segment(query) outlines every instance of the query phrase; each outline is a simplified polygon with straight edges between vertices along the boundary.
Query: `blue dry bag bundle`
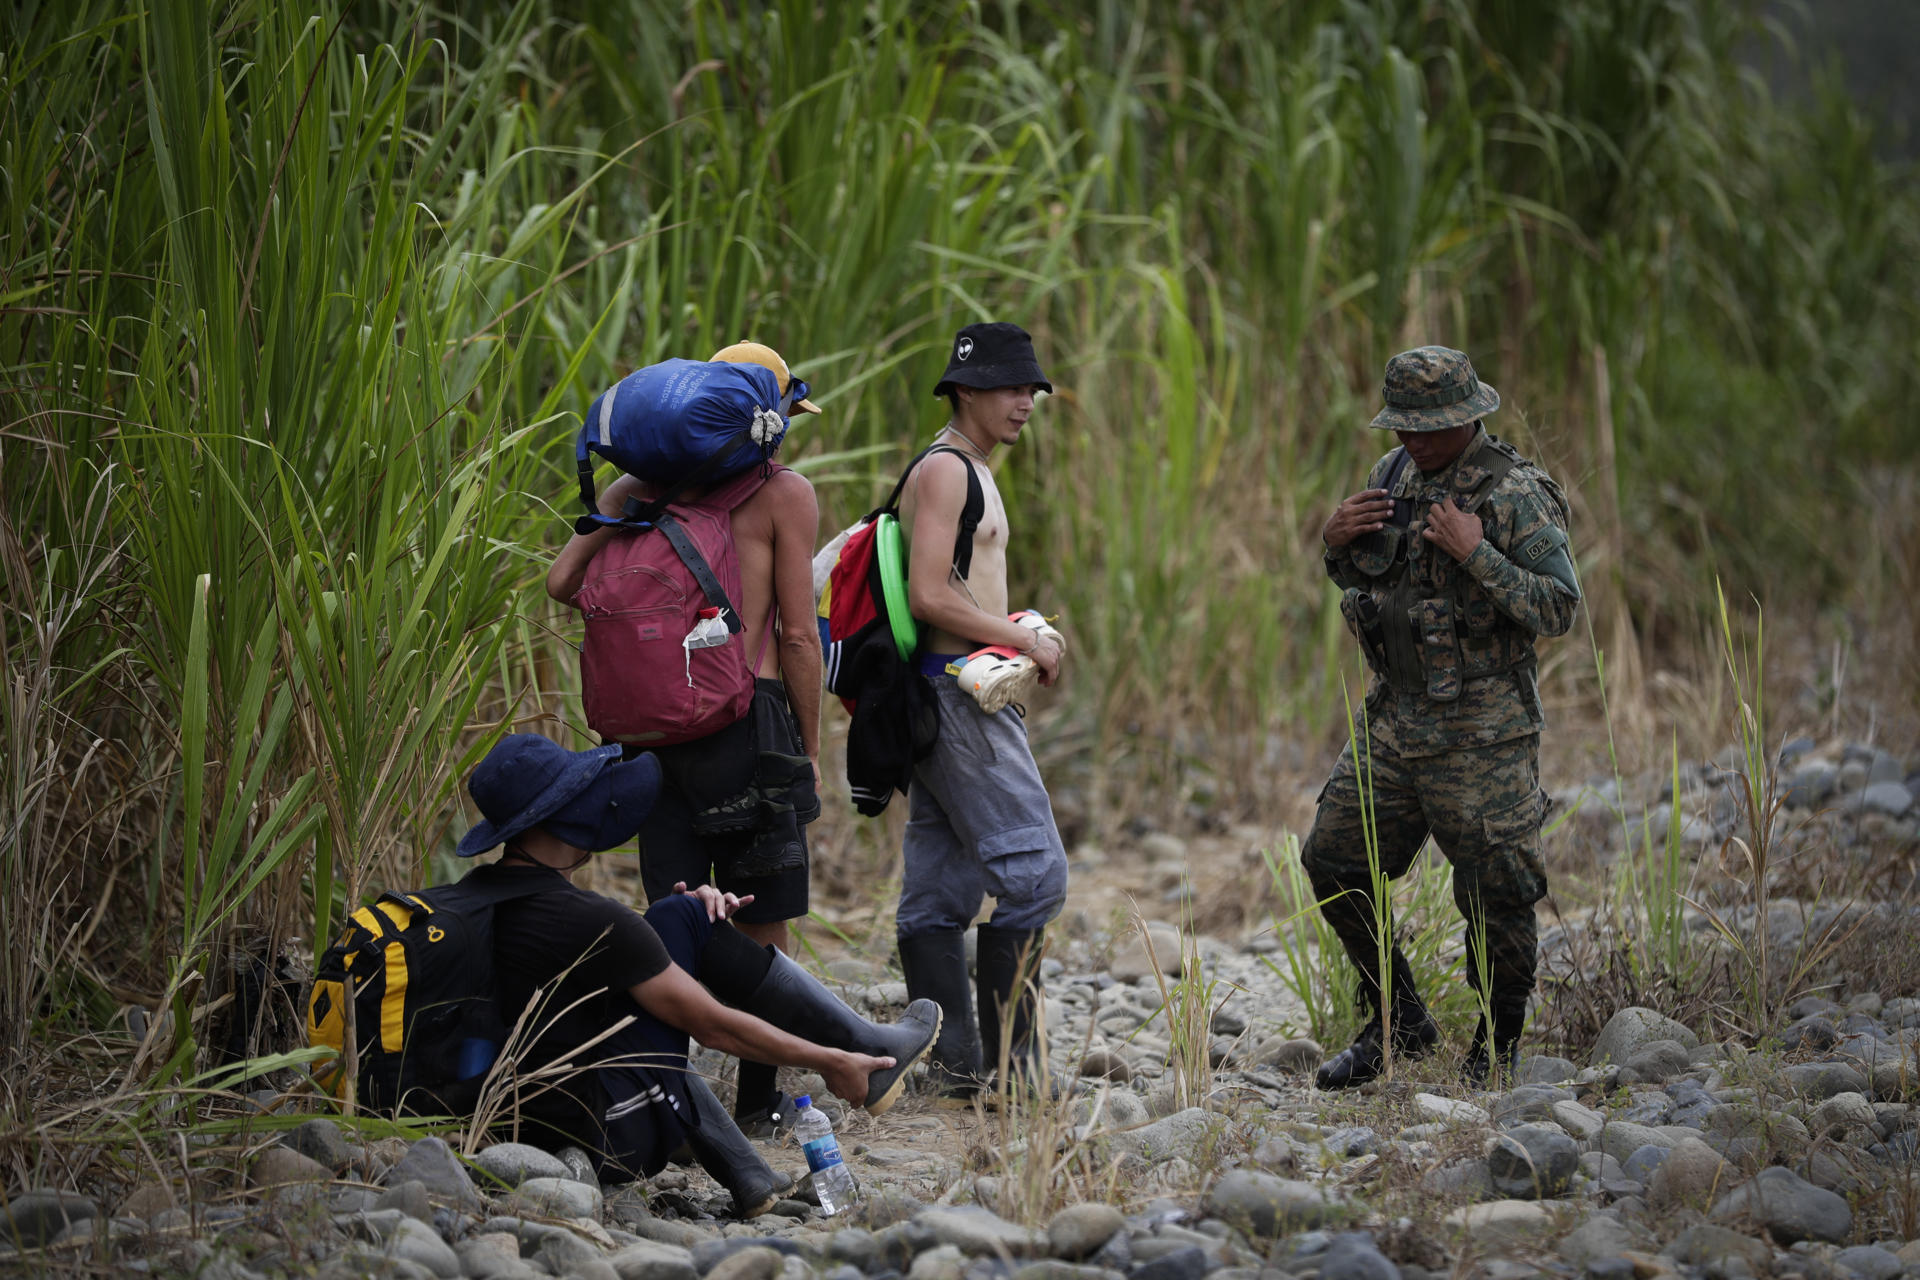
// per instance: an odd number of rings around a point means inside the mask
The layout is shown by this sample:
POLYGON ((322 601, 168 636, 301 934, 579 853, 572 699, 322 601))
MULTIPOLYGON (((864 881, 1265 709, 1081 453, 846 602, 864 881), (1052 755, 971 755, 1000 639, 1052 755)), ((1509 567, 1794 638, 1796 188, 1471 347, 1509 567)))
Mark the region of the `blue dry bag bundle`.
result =
POLYGON ((584 533, 599 525, 627 523, 624 517, 599 515, 593 481, 593 454, 599 454, 633 476, 661 489, 678 490, 724 479, 770 459, 787 430, 787 406, 775 372, 758 364, 696 361, 674 358, 635 371, 598 397, 590 407, 577 442, 576 458, 581 494, 588 513, 575 524, 584 533))

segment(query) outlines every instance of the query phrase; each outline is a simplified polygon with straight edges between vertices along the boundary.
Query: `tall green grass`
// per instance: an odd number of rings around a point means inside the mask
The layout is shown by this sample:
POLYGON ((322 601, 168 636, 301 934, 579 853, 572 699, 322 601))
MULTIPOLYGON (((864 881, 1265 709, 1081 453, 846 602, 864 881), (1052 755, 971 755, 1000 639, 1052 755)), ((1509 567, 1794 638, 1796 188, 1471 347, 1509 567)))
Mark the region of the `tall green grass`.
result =
MULTIPOLYGON (((789 452, 821 482, 830 527, 863 512, 945 410, 929 393, 952 328, 988 316, 1026 323, 1059 390, 999 475, 1012 509, 1014 594, 1058 613, 1078 639, 1066 700, 1111 797, 1163 804, 1203 768, 1226 803, 1258 805, 1267 735, 1324 740, 1341 713, 1332 679, 1348 650, 1315 560, 1318 519, 1383 446, 1364 429, 1386 355, 1426 339, 1466 347, 1512 406, 1498 424, 1574 489, 1578 540, 1602 517, 1608 607, 1652 640, 1689 632, 1708 573, 1814 596, 1837 587, 1868 516, 1852 502, 1857 478, 1894 467, 1914 386, 1916 202, 1910 178, 1872 159, 1869 124, 1831 88, 1807 111, 1774 108, 1734 60, 1746 26, 1732 7, 1669 0, 1157 6, 1138 0, 1063 0, 1036 6, 525 0, 508 8, 179 3, 143 8, 17 5, 0 17, 0 561, 5 563, 5 965, 0 967, 0 1044, 20 1052, 40 1019, 94 1025, 122 1003, 204 1004, 227 988, 234 951, 322 946, 345 905, 384 879, 442 877, 463 812, 457 781, 499 730, 530 725, 579 743, 571 622, 534 585, 570 514, 567 441, 590 397, 630 367, 751 336, 782 348, 828 412, 796 431, 789 452)), ((180 1016, 174 1076, 206 1057, 205 1024, 180 1016)), ((828 827, 820 857, 830 864, 852 841, 828 827)))

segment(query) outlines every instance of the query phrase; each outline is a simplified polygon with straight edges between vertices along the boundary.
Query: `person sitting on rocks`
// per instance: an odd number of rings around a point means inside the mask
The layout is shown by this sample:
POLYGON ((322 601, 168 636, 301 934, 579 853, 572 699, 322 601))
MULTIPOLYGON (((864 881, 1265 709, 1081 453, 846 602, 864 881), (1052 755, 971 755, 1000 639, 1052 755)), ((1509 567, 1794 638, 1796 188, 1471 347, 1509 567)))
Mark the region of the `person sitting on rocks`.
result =
POLYGON ((471 774, 467 787, 483 818, 457 846, 465 858, 504 844, 499 860, 475 867, 470 876, 538 881, 542 888, 496 906, 493 924, 498 1000, 508 1026, 529 1009, 520 1036, 533 1035, 513 1066, 517 1085, 503 1114, 523 1139, 555 1149, 574 1144, 588 1151, 602 1177, 638 1179, 656 1174, 683 1145, 730 1193, 742 1218, 765 1213, 791 1182, 771 1170, 687 1060, 689 1037, 729 1055, 817 1071, 835 1094, 878 1115, 899 1097, 907 1071, 929 1052, 938 1034, 942 1012, 932 1000, 913 1001, 897 1024, 876 1024, 859 1016, 787 955, 751 940, 727 920, 747 900, 708 886, 664 896, 642 913, 573 884, 573 874, 595 854, 632 842, 660 787, 660 765, 650 753, 622 762, 619 744, 574 752, 536 733, 504 737, 471 774), (555 1081, 528 1075, 558 1062, 572 1068, 555 1081))

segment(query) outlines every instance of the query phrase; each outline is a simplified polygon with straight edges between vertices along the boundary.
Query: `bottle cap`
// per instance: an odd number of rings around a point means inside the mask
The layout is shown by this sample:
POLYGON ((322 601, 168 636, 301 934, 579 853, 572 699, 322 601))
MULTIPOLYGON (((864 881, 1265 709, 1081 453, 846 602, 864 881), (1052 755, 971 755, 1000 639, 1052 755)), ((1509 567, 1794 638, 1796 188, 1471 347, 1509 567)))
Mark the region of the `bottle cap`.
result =
POLYGON ((801 1095, 794 1099, 796 1109, 801 1109, 810 1107, 810 1095, 801 1095))

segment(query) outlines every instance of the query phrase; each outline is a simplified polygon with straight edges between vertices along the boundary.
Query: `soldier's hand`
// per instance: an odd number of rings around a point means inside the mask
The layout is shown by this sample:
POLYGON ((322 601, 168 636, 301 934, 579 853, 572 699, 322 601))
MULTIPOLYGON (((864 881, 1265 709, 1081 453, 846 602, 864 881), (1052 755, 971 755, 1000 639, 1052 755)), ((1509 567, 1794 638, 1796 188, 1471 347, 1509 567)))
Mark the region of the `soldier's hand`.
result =
POLYGON ((1431 504, 1422 538, 1438 546, 1457 562, 1462 562, 1470 556, 1483 539, 1483 525, 1476 515, 1461 510, 1451 502, 1431 504))
POLYGON ((1344 547, 1359 537, 1381 529, 1392 512, 1392 503, 1385 489, 1365 489, 1346 498, 1337 506, 1323 527, 1323 540, 1328 548, 1344 547))

